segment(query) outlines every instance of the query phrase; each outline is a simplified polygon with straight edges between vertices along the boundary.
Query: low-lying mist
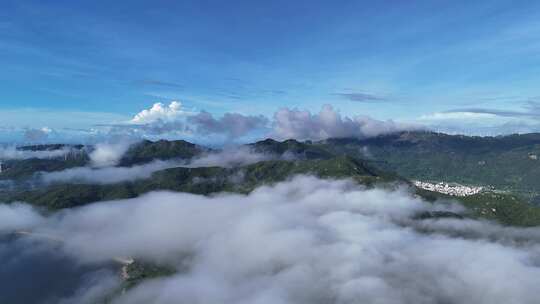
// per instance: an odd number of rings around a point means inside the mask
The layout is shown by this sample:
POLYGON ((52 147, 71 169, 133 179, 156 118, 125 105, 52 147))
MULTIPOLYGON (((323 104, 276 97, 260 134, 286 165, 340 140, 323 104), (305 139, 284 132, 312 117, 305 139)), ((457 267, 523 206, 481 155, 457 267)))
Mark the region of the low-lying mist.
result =
POLYGON ((118 164, 122 157, 128 150, 133 143, 132 141, 120 140, 119 142, 113 143, 99 143, 94 146, 92 151, 89 155, 90 161, 91 166, 97 168, 103 167, 114 166, 118 164))
POLYGON ((70 168, 62 171, 46 172, 40 172, 36 175, 39 181, 46 184, 64 182, 71 182, 98 184, 107 184, 149 178, 154 172, 170 168, 179 167, 209 167, 213 166, 226 167, 243 166, 261 161, 279 158, 278 156, 267 154, 257 153, 246 147, 231 147, 220 151, 210 152, 201 155, 192 159, 159 160, 155 160, 149 163, 127 167, 117 167, 113 166, 121 158, 115 157, 116 161, 111 163, 111 166, 101 166, 97 167, 91 166, 70 168))
MULTIPOLYGON (((129 257, 173 266, 178 270, 177 274, 165 278, 150 280, 115 296, 113 303, 383 303, 490 303, 538 303, 537 287, 540 283, 540 230, 536 228, 521 229, 504 227, 493 223, 473 220, 437 219, 418 220, 416 215, 426 212, 441 211, 462 212, 462 207, 449 203, 428 203, 414 196, 405 188, 390 190, 365 188, 347 180, 324 180, 307 176, 298 176, 286 182, 258 188, 248 195, 222 193, 208 197, 183 193, 155 192, 133 199, 97 203, 44 216, 27 205, 19 204, 0 207, 1 231, 8 232, 15 229, 30 229, 35 234, 62 240, 59 251, 76 259, 83 265, 107 261, 115 257, 129 257)), ((84 284, 85 289, 104 292, 111 289, 110 280, 92 280, 84 284)), ((69 297, 72 303, 84 303, 88 299, 96 300, 96 294, 69 297)))
POLYGON ((60 149, 48 150, 23 150, 19 149, 15 146, 9 146, 5 147, 0 147, 0 160, 17 160, 35 158, 41 159, 62 157, 76 150, 69 147, 65 147, 60 149))

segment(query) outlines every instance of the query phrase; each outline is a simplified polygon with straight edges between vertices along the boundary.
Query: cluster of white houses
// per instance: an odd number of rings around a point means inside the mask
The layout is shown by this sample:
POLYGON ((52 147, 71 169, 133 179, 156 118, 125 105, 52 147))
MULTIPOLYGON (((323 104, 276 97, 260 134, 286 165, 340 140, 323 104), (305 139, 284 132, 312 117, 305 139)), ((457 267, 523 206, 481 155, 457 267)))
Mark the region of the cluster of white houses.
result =
POLYGON ((483 187, 475 186, 467 186, 456 184, 450 184, 442 182, 437 183, 433 183, 418 181, 413 181, 415 186, 429 191, 437 192, 449 195, 456 196, 460 196, 460 197, 473 195, 479 193, 483 190, 483 187))

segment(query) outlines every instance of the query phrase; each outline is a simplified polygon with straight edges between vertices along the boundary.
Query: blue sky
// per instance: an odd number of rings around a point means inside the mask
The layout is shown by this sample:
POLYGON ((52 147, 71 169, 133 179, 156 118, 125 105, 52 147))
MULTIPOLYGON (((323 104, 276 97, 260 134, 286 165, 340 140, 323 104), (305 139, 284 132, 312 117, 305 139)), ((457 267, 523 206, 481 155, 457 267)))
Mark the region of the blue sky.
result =
POLYGON ((344 115, 368 115, 378 119, 392 119, 400 121, 443 122, 446 127, 463 119, 482 119, 470 125, 480 129, 485 118, 492 124, 506 124, 535 126, 538 115, 537 98, 540 94, 540 3, 535 1, 159 1, 19 1, 3 0, 0 6, 0 128, 88 128, 94 125, 121 122, 157 102, 180 100, 185 108, 194 111, 204 110, 217 115, 232 112, 270 117, 280 107, 306 109, 317 113, 324 104, 331 104, 344 115))

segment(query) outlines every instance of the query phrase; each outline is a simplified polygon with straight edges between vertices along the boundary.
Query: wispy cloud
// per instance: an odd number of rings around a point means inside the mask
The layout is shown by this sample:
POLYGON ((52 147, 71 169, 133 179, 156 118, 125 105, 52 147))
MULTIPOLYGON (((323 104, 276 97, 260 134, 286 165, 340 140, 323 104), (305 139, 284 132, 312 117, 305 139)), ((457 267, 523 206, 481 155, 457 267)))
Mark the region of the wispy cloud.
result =
POLYGON ((97 168, 93 167, 76 167, 60 171, 48 172, 40 172, 35 175, 39 178, 39 181, 45 184, 56 183, 78 183, 101 184, 109 184, 148 178, 155 172, 161 170, 180 166, 186 162, 172 161, 166 161, 156 160, 146 164, 129 167, 101 167, 97 168))
POLYGON ((49 134, 53 132, 53 130, 47 127, 42 127, 44 128, 36 129, 32 128, 28 129, 24 132, 24 136, 25 140, 32 142, 37 142, 46 140, 49 135, 49 134))
POLYGON ((427 125, 431 128, 442 132, 474 135, 496 135, 516 133, 527 133, 540 131, 540 102, 534 99, 522 102, 521 110, 476 107, 464 108, 458 108, 445 111, 431 113, 420 116, 418 121, 427 125))
POLYGON ((355 92, 351 93, 337 93, 333 94, 336 95, 348 100, 356 102, 380 102, 387 101, 389 100, 385 97, 369 93, 361 92, 355 92))
POLYGON ((87 128, 100 123, 108 123, 124 121, 130 118, 129 116, 121 114, 109 112, 77 111, 46 108, 32 108, 4 109, 0 109, 0 126, 18 128, 24 127, 29 128, 40 128, 46 126, 52 129, 58 129, 67 127, 74 128, 87 128), (27 122, 22 125, 21 122, 27 122))
MULTIPOLYGON (((242 166, 266 160, 290 157, 289 155, 283 156, 258 153, 244 146, 233 146, 220 151, 213 151, 205 153, 197 157, 190 159, 155 160, 145 164, 128 167, 98 166, 90 166, 70 168, 62 171, 46 172, 38 172, 36 175, 40 182, 47 184, 60 182, 61 183, 77 183, 106 184, 123 182, 149 178, 156 171, 177 167, 211 167, 215 166, 222 167, 231 167, 242 166)), ((94 156, 91 160, 95 163, 96 157, 94 156)), ((104 165, 115 165, 109 162, 104 165)), ((104 160, 110 162, 110 157, 104 160)))
POLYGON ((535 100, 529 100, 522 106, 523 110, 519 111, 513 110, 504 110, 488 108, 464 108, 448 110, 442 113, 466 113, 487 114, 494 115, 502 117, 521 118, 525 118, 540 119, 540 102, 535 100))
POLYGON ((177 88, 181 89, 184 88, 184 85, 178 83, 153 79, 145 79, 143 80, 138 80, 133 82, 135 85, 142 86, 166 87, 171 88, 177 88))

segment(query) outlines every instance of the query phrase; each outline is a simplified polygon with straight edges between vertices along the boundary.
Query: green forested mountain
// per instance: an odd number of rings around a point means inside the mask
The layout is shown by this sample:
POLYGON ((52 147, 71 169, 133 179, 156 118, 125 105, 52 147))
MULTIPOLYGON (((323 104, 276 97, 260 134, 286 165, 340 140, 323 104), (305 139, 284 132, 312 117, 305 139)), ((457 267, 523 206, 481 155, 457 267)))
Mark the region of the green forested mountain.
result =
POLYGON ((393 171, 402 176, 411 179, 452 182, 489 186, 502 190, 507 190, 521 194, 528 197, 533 197, 540 193, 540 134, 531 134, 489 137, 473 137, 458 135, 451 135, 429 132, 404 132, 360 140, 356 139, 331 139, 318 143, 323 145, 330 151, 336 154, 354 155, 371 160, 381 169, 393 171))
POLYGON ((285 156, 285 157, 305 159, 327 159, 335 156, 335 153, 327 149, 326 145, 313 143, 309 141, 307 142, 301 142, 291 139, 280 142, 272 139, 267 139, 246 145, 249 147, 255 152, 272 154, 285 156))
POLYGON ((148 140, 145 140, 130 147, 120 161, 119 166, 130 166, 132 165, 146 163, 156 159, 163 160, 178 158, 185 159, 191 158, 203 152, 210 151, 210 149, 182 140, 169 141, 165 140, 161 140, 153 142, 148 140))

